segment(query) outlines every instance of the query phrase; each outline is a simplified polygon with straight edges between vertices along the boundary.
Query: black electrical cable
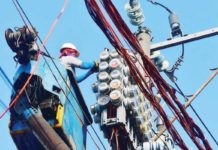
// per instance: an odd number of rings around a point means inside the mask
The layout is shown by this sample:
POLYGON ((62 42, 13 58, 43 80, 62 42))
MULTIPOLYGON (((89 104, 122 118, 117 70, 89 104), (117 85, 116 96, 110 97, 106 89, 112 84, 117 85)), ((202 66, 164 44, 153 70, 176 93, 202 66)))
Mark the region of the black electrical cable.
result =
MULTIPOLYGON (((70 92, 76 101, 78 105, 81 109, 83 113, 86 118, 86 119, 90 124, 90 125, 96 136, 105 150, 106 150, 106 148, 98 135, 91 123, 91 122, 84 111, 76 98, 74 94, 71 90, 64 78, 57 66, 51 56, 47 48, 43 45, 44 49, 46 50, 47 54, 52 61, 52 62, 57 70, 61 77, 65 83, 70 92)), ((25 17, 32 28, 34 28, 34 27, 26 14, 22 7, 18 1, 19 0, 16 0, 17 3, 20 9, 25 17)), ((48 63, 45 57, 43 57, 51 72, 55 79, 58 83, 61 89, 64 91, 61 87, 51 68, 48 63)), ((41 39, 38 34, 36 34, 41 44, 42 43, 43 43, 41 39)), ((68 95, 64 94, 72 106, 73 107, 72 103, 71 102, 67 96, 68 95)))
MULTIPOLYGON (((173 65, 172 69, 171 69, 167 71, 165 71, 166 74, 172 82, 173 82, 177 89, 176 91, 184 98, 187 103, 188 99, 187 97, 183 92, 179 86, 176 81, 177 79, 174 75, 176 68, 177 70, 179 66, 181 66, 182 61, 183 63, 185 48, 184 44, 182 44, 182 52, 181 56, 177 59, 176 63, 173 65)), ((212 133, 207 126, 203 120, 192 105, 190 105, 190 106, 192 110, 199 120, 209 134, 213 140, 216 144, 218 147, 218 141, 217 141, 212 133)))
MULTIPOLYGON (((190 106, 192 110, 197 117, 205 128, 213 140, 216 144, 218 147, 218 142, 215 138, 215 137, 209 129, 203 120, 192 105, 190 103, 190 106)), ((172 82, 174 83, 178 90, 178 92, 179 90, 181 94, 187 103, 188 99, 183 92, 179 86, 176 82, 177 81, 172 82)))
POLYGON ((174 74, 175 72, 175 71, 179 69, 178 67, 182 65, 181 64, 183 61, 184 60, 185 48, 184 44, 182 44, 182 54, 178 57, 176 62, 174 64, 171 69, 167 70, 164 71, 171 81, 173 82, 177 80, 177 76, 176 78, 174 74))
MULTIPOLYGON (((179 65, 180 67, 182 62, 183 62, 184 56, 185 47, 183 43, 182 45, 182 53, 181 55, 177 60, 173 66, 170 70, 166 71, 165 72, 172 82, 174 83, 178 90, 175 90, 186 100, 184 101, 188 101, 188 98, 187 97, 183 92, 179 86, 176 82, 177 79, 174 75, 175 70, 177 70, 179 65)), ((207 131, 218 147, 218 142, 213 135, 209 129, 200 116, 196 111, 192 105, 190 105, 191 108, 194 113, 200 121, 207 131)), ((173 13, 169 8, 160 3, 156 2, 152 0, 147 0, 150 2, 155 5, 158 5, 165 9, 165 10, 171 14, 173 13)), ((182 33, 181 36, 183 36, 182 33)))
POLYGON ((171 14, 173 13, 169 8, 162 4, 154 1, 155 0, 146 0, 149 2, 155 5, 161 6, 163 8, 168 12, 171 14))

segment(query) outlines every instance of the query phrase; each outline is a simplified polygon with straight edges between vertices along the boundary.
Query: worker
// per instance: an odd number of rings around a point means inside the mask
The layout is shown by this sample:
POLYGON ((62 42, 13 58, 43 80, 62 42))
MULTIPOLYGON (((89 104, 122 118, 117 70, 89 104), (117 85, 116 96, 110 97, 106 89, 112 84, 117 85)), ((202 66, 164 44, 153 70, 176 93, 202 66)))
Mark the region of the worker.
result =
POLYGON ((75 73, 75 67, 78 68, 85 69, 89 69, 85 74, 78 76, 76 76, 76 79, 78 83, 82 81, 92 74, 93 73, 98 71, 98 63, 94 61, 92 62, 86 62, 82 61, 79 59, 78 58, 80 54, 75 45, 71 43, 65 43, 61 46, 60 53, 60 63, 64 65, 66 69, 72 69, 75 73))

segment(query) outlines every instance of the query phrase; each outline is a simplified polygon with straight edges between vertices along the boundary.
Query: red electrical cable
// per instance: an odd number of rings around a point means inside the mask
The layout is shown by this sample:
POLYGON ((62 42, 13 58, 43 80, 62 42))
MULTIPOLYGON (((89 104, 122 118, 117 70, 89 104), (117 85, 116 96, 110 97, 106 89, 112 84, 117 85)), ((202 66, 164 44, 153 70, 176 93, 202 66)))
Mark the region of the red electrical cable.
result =
POLYGON ((144 62, 145 67, 147 70, 150 69, 150 71, 148 71, 158 86, 161 92, 165 99, 166 100, 167 98, 169 102, 170 98, 171 97, 179 108, 180 109, 178 111, 171 103, 169 103, 173 109, 177 115, 180 115, 179 111, 180 110, 182 113, 182 115, 178 117, 180 117, 180 121, 182 125, 184 125, 185 129, 196 145, 199 149, 203 149, 198 140, 201 139, 204 144, 205 148, 209 148, 210 146, 199 127, 196 125, 192 119, 188 114, 183 107, 183 106, 179 101, 175 95, 173 91, 163 79, 160 75, 158 71, 154 69, 155 67, 150 61, 148 57, 144 55, 144 54, 136 38, 131 32, 125 23, 122 19, 118 12, 111 1, 112 0, 101 0, 102 3, 109 15, 112 20, 120 32, 134 49, 140 53, 142 58, 144 62), (152 67, 151 68, 146 68, 146 66, 152 67), (169 95, 166 94, 167 90, 169 93, 169 95), (156 77, 159 78, 155 80, 156 77), (162 87, 160 86, 165 85, 162 87))
MULTIPOLYGON (((125 60, 130 60, 130 61, 127 61, 129 67, 131 63, 133 63, 131 64, 135 67, 132 67, 137 69, 134 63, 134 62, 131 62, 131 57, 128 54, 125 48, 123 48, 122 44, 110 25, 109 24, 107 20, 105 18, 99 7, 95 1, 87 0, 86 1, 87 8, 90 14, 93 18, 93 19, 98 25, 102 30, 104 33, 108 38, 112 45, 117 49, 119 54, 124 57, 125 60)), ((188 149, 187 146, 183 146, 185 145, 173 126, 171 126, 172 131, 174 131, 173 134, 174 139, 177 143, 181 143, 183 144, 179 146, 183 148, 184 149, 188 149), (176 132, 177 134, 174 133, 176 132)), ((156 107, 153 104, 154 108, 161 110, 161 114, 163 117, 163 118, 167 119, 167 116, 161 107, 156 107)), ((149 94, 145 93, 146 92, 146 89, 142 89, 141 87, 143 87, 142 82, 141 84, 140 82, 141 86, 139 84, 140 89, 144 92, 146 96, 147 97, 151 97, 149 94)), ((130 70, 133 77, 135 78, 138 74, 133 72, 133 70, 130 70)), ((169 119, 167 123, 169 127, 170 125, 169 119)), ((136 78, 135 80, 137 80, 136 78)), ((152 98, 148 98, 150 99, 152 98)), ((156 105, 158 106, 158 104, 156 105)))
MULTIPOLYGON (((149 75, 157 86, 158 87, 158 91, 166 102, 178 116, 181 124, 187 133, 199 149, 204 149, 204 147, 199 143, 199 139, 201 139, 206 149, 212 149, 207 141, 204 136, 202 132, 185 110, 182 105, 178 100, 173 91, 161 76, 156 68, 152 63, 149 58, 145 55, 138 42, 135 36, 131 32, 127 26, 110 0, 102 0, 101 2, 111 19, 114 23, 118 30, 125 39, 123 40, 128 41, 129 45, 141 55, 146 73, 149 73, 149 75), (173 104, 176 103, 177 107, 173 104), (182 114, 179 114, 181 110, 182 114)), ((105 18, 98 5, 96 1, 86 0, 86 4, 89 12, 93 19, 98 25, 100 27, 111 43, 119 52, 123 56, 127 63, 130 69, 130 71, 134 78, 137 83, 142 91, 151 103, 155 109, 162 117, 169 132, 173 138, 176 143, 183 149, 188 149, 176 130, 170 123, 168 118, 166 114, 160 105, 156 100, 151 88, 146 88, 144 87, 147 83, 143 76, 135 65, 131 60, 127 53, 125 48, 122 45, 119 39, 108 22, 105 18)))
MULTIPOLYGON (((61 10, 59 14, 53 23, 46 37, 43 42, 37 55, 37 60, 33 68, 33 70, 22 88, 11 103, 10 104, 8 108, 0 115, 0 119, 4 117, 4 116, 11 108, 12 107, 13 107, 16 102, 17 102, 21 95, 24 91, 27 86, 32 78, 38 66, 38 64, 40 57, 40 52, 42 52, 42 49, 45 44, 46 44, 54 29, 57 23, 64 11, 67 5, 68 1, 69 0, 65 0, 61 10)), ((19 10, 14 2, 13 0, 13 2, 15 5, 20 15, 22 16, 21 14, 19 10)), ((25 20, 22 18, 25 24, 25 20)), ((27 27, 27 24, 26 25, 27 27)))

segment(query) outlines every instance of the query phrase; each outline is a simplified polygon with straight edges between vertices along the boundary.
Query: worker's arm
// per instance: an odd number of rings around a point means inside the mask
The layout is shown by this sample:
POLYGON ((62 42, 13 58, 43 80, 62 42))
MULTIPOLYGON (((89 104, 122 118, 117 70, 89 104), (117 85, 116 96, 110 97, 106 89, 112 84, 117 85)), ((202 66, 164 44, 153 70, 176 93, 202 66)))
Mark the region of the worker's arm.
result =
POLYGON ((79 68, 84 69, 90 69, 96 66, 96 63, 94 62, 84 62, 77 58, 70 56, 64 56, 66 57, 62 57, 61 60, 62 63, 68 65, 79 68))
MULTIPOLYGON (((94 62, 94 65, 90 66, 93 68, 89 69, 89 71, 82 75, 78 76, 76 76, 76 79, 78 83, 82 81, 87 78, 87 77, 93 73, 98 72, 99 67, 98 69, 99 64, 96 62, 94 62)), ((88 67, 90 67, 89 65, 88 67)))
POLYGON ((76 77, 76 81, 79 83, 86 79, 87 77, 94 73, 93 70, 94 69, 91 69, 89 70, 84 74, 77 76, 76 77))
POLYGON ((96 63, 95 65, 95 62, 82 62, 80 66, 79 67, 79 68, 84 69, 90 69, 94 67, 95 67, 96 63))

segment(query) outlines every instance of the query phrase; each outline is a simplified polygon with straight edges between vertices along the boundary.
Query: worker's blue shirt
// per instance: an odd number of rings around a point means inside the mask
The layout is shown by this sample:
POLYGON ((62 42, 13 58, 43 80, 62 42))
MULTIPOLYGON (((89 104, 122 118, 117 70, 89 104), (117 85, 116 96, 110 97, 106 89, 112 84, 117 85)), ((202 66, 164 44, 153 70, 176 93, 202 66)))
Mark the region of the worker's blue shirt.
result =
POLYGON ((60 62, 65 65, 66 69, 67 68, 71 67, 75 73, 75 68, 88 69, 90 69, 87 72, 81 75, 76 75, 76 79, 78 83, 84 80, 90 75, 93 73, 92 68, 96 67, 95 66, 95 62, 86 62, 82 61, 79 59, 72 56, 64 56, 60 58, 60 62))
MULTIPOLYGON (((76 79, 78 83, 79 83, 84 80, 90 75, 93 73, 92 70, 93 67, 95 67, 95 63, 93 62, 82 62, 81 66, 77 67, 83 69, 89 69, 87 72, 81 75, 76 75, 76 79)), ((72 65, 72 67, 75 73, 75 66, 72 65)))

